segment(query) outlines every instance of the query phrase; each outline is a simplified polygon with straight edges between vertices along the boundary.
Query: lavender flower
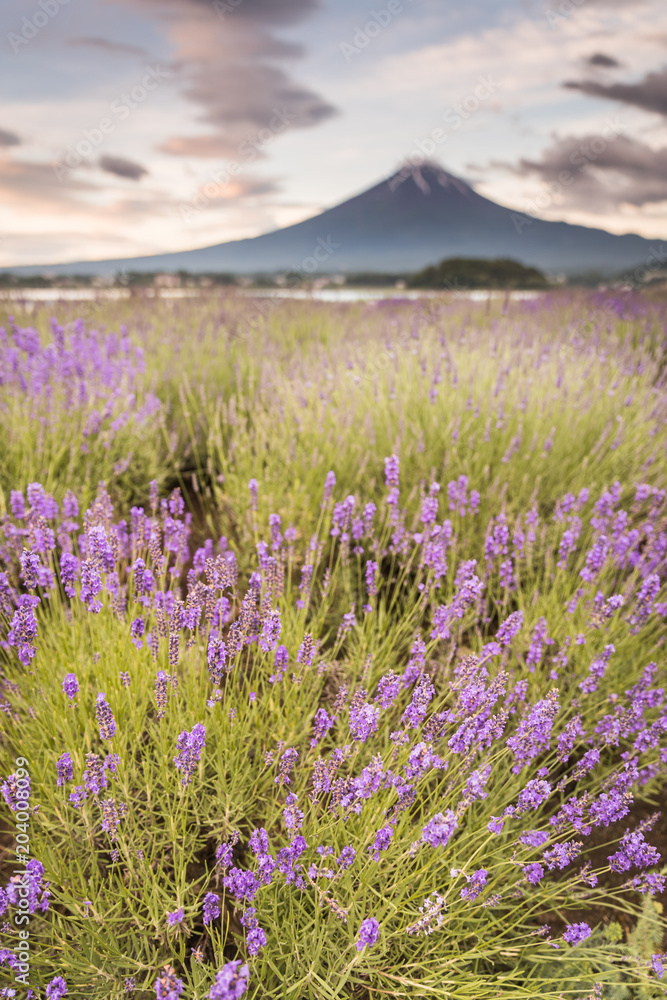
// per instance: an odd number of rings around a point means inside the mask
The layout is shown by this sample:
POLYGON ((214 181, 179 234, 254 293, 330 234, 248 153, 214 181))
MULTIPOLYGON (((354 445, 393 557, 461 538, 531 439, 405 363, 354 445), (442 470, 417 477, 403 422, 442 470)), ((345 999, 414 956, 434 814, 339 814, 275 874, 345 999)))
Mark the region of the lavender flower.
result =
POLYGON ((509 646, 512 639, 516 636, 523 626, 523 614, 520 610, 513 613, 501 624, 496 633, 496 641, 502 646, 509 646))
POLYGON ((376 832, 374 843, 367 848, 370 853, 373 860, 379 861, 381 852, 387 850, 393 837, 394 830, 391 824, 387 824, 376 832))
POLYGON ((592 931, 589 925, 583 922, 568 925, 563 935, 563 940, 574 946, 576 946, 591 935, 592 931))
POLYGON ((304 836, 298 835, 292 839, 287 847, 280 850, 277 855, 277 869, 285 876, 285 881, 289 884, 294 884, 299 888, 305 888, 305 883, 302 877, 298 873, 298 869, 302 866, 298 863, 299 859, 308 846, 304 836))
POLYGON ((358 937, 355 943, 358 951, 362 951, 366 947, 371 947, 377 942, 379 935, 379 923, 375 918, 369 917, 362 921, 359 931, 358 937))
POLYGON ((181 907, 174 911, 167 913, 167 922, 170 928, 174 928, 182 923, 184 918, 184 909, 185 908, 181 907))
POLYGON ((298 798, 294 793, 289 793, 286 798, 286 805, 283 811, 283 815, 286 826, 288 830, 296 830, 302 828, 304 817, 304 812, 296 808, 298 802, 298 798))
POLYGON ((558 690, 554 688, 546 698, 537 702, 531 709, 527 716, 522 719, 518 727, 515 735, 507 739, 506 744, 513 752, 517 763, 512 767, 513 772, 518 774, 526 763, 532 760, 547 748, 550 742, 552 726, 559 709, 558 690))
POLYGON ((401 687, 401 677, 392 671, 390 671, 380 678, 375 696, 374 701, 379 704, 381 709, 386 710, 392 706, 400 693, 401 687))
POLYGON ((480 895, 487 882, 488 874, 487 870, 483 869, 479 869, 471 875, 466 875, 468 885, 462 889, 460 894, 461 898, 466 899, 472 902, 480 895))
POLYGON ((262 627, 262 632, 259 641, 260 648, 265 652, 269 652, 277 648, 280 637, 282 628, 280 610, 273 610, 268 612, 262 627))
POLYGON ((280 645, 276 648, 274 659, 275 673, 270 675, 269 680, 271 684, 280 682, 284 677, 287 665, 289 662, 289 653, 287 649, 284 645, 280 645))
POLYGON ((24 549, 20 558, 21 576, 27 588, 33 591, 39 585, 41 564, 38 554, 24 549))
POLYGON ((228 874, 223 879, 223 884, 237 900, 249 899, 251 902, 260 886, 260 883, 254 873, 245 869, 235 868, 231 868, 228 874))
POLYGON ((651 969, 659 979, 662 979, 664 974, 664 966, 663 961, 665 957, 664 953, 658 953, 652 955, 650 962, 648 963, 651 969))
POLYGON ((558 843, 548 850, 545 850, 543 856, 548 868, 551 870, 557 869, 562 870, 573 860, 579 855, 582 845, 582 841, 568 841, 570 842, 558 843))
POLYGON ((608 556, 610 549, 609 541, 604 534, 597 538, 592 547, 587 554, 586 559, 585 567, 581 570, 580 575, 585 582, 593 582, 601 570, 608 556))
POLYGON ((19 659, 24 666, 29 666, 36 653, 34 642, 37 635, 38 627, 34 609, 40 602, 40 597, 24 594, 19 597, 17 608, 13 615, 11 622, 11 627, 7 635, 8 642, 17 649, 19 659))
POLYGON ((491 772, 491 764, 486 767, 473 771, 466 781, 464 796, 466 802, 472 802, 478 800, 487 798, 488 793, 485 789, 489 777, 491 772))
POLYGON ((495 835, 499 835, 502 831, 504 826, 504 817, 500 817, 492 816, 490 821, 488 822, 487 827, 488 830, 495 835))
POLYGON ((262 948, 266 946, 267 940, 265 931, 260 927, 256 918, 256 908, 250 907, 245 910, 240 921, 247 931, 246 940, 249 954, 254 957, 259 953, 262 948))
POLYGON ((307 667, 311 666, 312 664, 315 653, 315 646, 312 634, 310 633, 306 633, 300 646, 297 652, 296 661, 307 667))
POLYGON ((589 675, 580 682, 579 687, 586 693, 594 692, 597 688, 598 682, 604 675, 611 656, 615 651, 614 644, 609 644, 604 647, 602 652, 591 664, 589 668, 589 675))
POLYGON ((18 520, 22 519, 25 515, 25 500, 21 491, 12 490, 10 493, 10 505, 13 517, 18 520))
POLYGON ((208 1000, 238 1000, 247 990, 249 971, 247 964, 242 964, 241 960, 235 960, 227 963, 216 975, 215 982, 207 995, 208 1000))
POLYGON ((398 487, 399 483, 399 458, 395 454, 384 459, 385 473, 385 484, 389 487, 398 487))
POLYGON ((429 843, 432 847, 445 846, 451 838, 457 827, 457 820, 453 811, 449 809, 444 813, 438 813, 424 826, 421 839, 425 842, 429 843))
POLYGON ((530 646, 526 659, 526 663, 532 673, 540 662, 542 658, 544 645, 552 642, 547 635, 547 620, 543 617, 538 620, 532 635, 530 646))
POLYGON ((234 842, 223 842, 216 850, 216 865, 224 869, 230 867, 232 861, 234 842))
POLYGON ((76 786, 69 796, 69 800, 74 807, 75 808, 80 809, 87 797, 87 790, 82 786, 76 786))
POLYGON ((405 929, 407 934, 422 934, 429 935, 435 931, 437 927, 441 926, 445 919, 444 910, 446 910, 446 901, 439 893, 435 892, 425 898, 422 906, 418 909, 422 915, 419 919, 405 929))
POLYGON ((524 845, 529 847, 538 848, 544 845, 549 839, 549 834, 544 831, 523 831, 519 838, 519 842, 524 845))
POLYGON ((631 631, 634 635, 639 631, 650 615, 654 606, 654 602, 657 597, 660 590, 660 578, 655 572, 646 578, 640 587, 636 597, 634 609, 629 618, 629 622, 633 627, 631 631))
POLYGON ((63 977, 58 976, 51 980, 46 987, 46 996, 47 1000, 61 1000, 61 998, 67 994, 68 990, 66 982, 63 977))
POLYGON ((325 509, 331 498, 334 487, 336 483, 336 478, 333 471, 329 471, 325 478, 325 482, 322 501, 321 504, 321 508, 325 509))
POLYGON ((112 740, 116 733, 116 723, 111 709, 106 700, 105 694, 101 692, 97 694, 96 705, 96 716, 99 727, 100 740, 112 740))
POLYGON ((141 649, 143 645, 143 641, 142 638, 145 632, 145 623, 143 617, 137 617, 131 622, 130 630, 131 640, 137 649, 141 649))
POLYGON ((643 832, 639 831, 627 832, 620 840, 620 850, 608 858, 611 870, 618 872, 626 871, 632 867, 644 868, 660 862, 660 853, 656 848, 646 843, 643 832))
POLYGON ((435 694, 435 689, 432 683, 426 676, 422 676, 419 680, 416 686, 410 703, 403 714, 402 719, 403 724, 411 728, 416 728, 423 722, 431 700, 435 694))
POLYGON ((526 785, 519 795, 516 810, 519 813, 537 808, 548 799, 551 793, 551 786, 548 781, 537 779, 531 779, 526 785))
POLYGON ((76 696, 79 690, 79 686, 77 678, 74 673, 68 673, 62 681, 62 690, 70 700, 73 700, 76 696))
POLYGON ((160 719, 164 718, 166 711, 168 687, 170 677, 165 671, 161 670, 157 672, 155 683, 155 695, 157 710, 157 718, 160 719))
POLYGON ((60 787, 69 781, 73 779, 73 763, 68 752, 64 752, 56 763, 57 773, 58 773, 57 786, 60 787))
POLYGON ((28 808, 28 803, 31 792, 31 785, 29 775, 19 778, 18 774, 14 773, 9 775, 0 787, 0 790, 7 804, 12 811, 24 810, 28 808))
POLYGON ((186 787, 190 782, 201 757, 201 753, 205 745, 206 727, 200 723, 195 725, 190 733, 184 731, 178 736, 177 747, 180 752, 173 759, 177 769, 184 773, 180 783, 186 787))
POLYGON ((557 756, 560 761, 567 761, 572 752, 578 736, 582 738, 586 735, 581 723, 581 717, 577 714, 564 728, 558 737, 557 742, 558 752, 557 756))
POLYGON ((203 904, 203 921, 206 926, 214 920, 218 918, 220 914, 220 897, 212 892, 208 892, 205 897, 203 904))
POLYGON ((324 738, 329 730, 335 725, 335 718, 331 718, 325 709, 321 708, 316 712, 313 722, 313 729, 314 735, 310 742, 311 747, 316 746, 318 742, 324 738))
POLYGON ((280 759, 278 776, 274 780, 275 785, 283 783, 289 786, 290 782, 289 773, 299 755, 297 750, 293 748, 288 748, 282 755, 280 759))
POLYGON ((379 716, 379 708, 366 704, 362 704, 356 711, 350 710, 350 731, 353 741, 364 742, 372 735, 377 732, 379 716))
POLYGON ((346 871, 354 862, 356 858, 356 850, 351 846, 345 846, 336 860, 337 865, 346 871))
POLYGON ((378 565, 376 561, 369 560, 366 565, 365 570, 365 580, 367 591, 369 598, 375 596, 377 593, 377 581, 378 565))
POLYGON ((88 611, 95 614, 99 613, 104 605, 97 599, 97 595, 103 588, 102 581, 98 567, 90 560, 86 559, 81 563, 81 588, 80 597, 81 601, 85 603, 88 611))
POLYGON ((534 885, 538 884, 544 876, 544 869, 542 865, 536 862, 525 864, 522 868, 523 873, 526 879, 529 883, 534 885))
POLYGON ((102 825, 102 829, 109 833, 112 840, 116 839, 118 829, 122 816, 126 813, 127 809, 126 804, 120 803, 117 807, 115 799, 112 798, 100 801, 100 805, 103 814, 102 825))
POLYGON ((154 986, 156 994, 156 1000, 178 1000, 183 990, 184 986, 183 982, 178 978, 172 966, 166 964, 161 974, 155 982, 154 986))
POLYGON ((33 913, 38 909, 42 912, 46 912, 50 905, 49 900, 50 894, 48 890, 50 882, 43 882, 44 867, 39 861, 33 859, 26 864, 23 874, 12 876, 6 888, 6 899, 12 906, 18 906, 20 902, 23 909, 23 902, 27 901, 28 913, 33 913))

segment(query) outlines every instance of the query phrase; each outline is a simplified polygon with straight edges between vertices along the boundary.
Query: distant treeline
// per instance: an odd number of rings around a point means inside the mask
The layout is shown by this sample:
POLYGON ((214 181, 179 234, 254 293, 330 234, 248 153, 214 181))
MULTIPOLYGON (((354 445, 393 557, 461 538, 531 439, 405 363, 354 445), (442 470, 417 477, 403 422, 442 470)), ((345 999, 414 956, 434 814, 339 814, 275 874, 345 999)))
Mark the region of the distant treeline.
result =
MULTIPOLYGON (((400 287, 447 290, 494 289, 546 289, 564 281, 564 276, 554 283, 538 269, 509 258, 490 259, 476 258, 449 258, 415 273, 356 272, 343 274, 299 274, 293 271, 247 275, 218 272, 194 273, 182 270, 171 272, 145 272, 123 271, 111 276, 75 275, 55 276, 47 272, 36 276, 15 275, 10 272, 0 273, 0 289, 35 287, 75 288, 80 287, 123 287, 133 290, 152 287, 286 287, 305 286, 400 287)), ((617 279, 591 272, 567 278, 567 285, 595 286, 623 279, 619 274, 617 279)))
POLYGON ((536 268, 526 266, 510 258, 490 259, 464 258, 452 258, 441 261, 438 265, 428 267, 409 277, 406 285, 415 288, 434 288, 455 290, 478 289, 542 289, 550 287, 550 283, 544 274, 536 268))

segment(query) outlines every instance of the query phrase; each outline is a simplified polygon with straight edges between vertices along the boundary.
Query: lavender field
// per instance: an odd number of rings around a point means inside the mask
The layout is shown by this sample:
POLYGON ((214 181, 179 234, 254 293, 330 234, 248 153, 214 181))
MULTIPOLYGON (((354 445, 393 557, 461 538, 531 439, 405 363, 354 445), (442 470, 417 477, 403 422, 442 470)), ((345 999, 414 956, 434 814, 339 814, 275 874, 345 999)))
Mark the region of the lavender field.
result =
POLYGON ((0 997, 171 1000, 318 1000, 588 998, 642 1000, 664 996, 667 821, 662 815, 667 771, 665 655, 667 604, 667 300, 662 294, 562 292, 526 300, 473 302, 452 297, 345 304, 265 300, 215 293, 187 301, 147 299, 44 305, 0 319, 0 844, 0 997))

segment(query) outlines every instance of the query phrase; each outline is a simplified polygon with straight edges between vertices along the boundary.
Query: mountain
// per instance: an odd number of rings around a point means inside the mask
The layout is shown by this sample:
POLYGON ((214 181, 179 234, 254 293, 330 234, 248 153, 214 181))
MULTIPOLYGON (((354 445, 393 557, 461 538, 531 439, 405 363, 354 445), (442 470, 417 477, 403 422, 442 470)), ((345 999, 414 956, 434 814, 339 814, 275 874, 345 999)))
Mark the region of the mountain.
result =
POLYGON ((297 271, 303 274, 365 271, 402 273, 415 271, 448 257, 511 258, 551 273, 563 272, 571 275, 594 271, 611 275, 649 260, 653 244, 638 235, 614 235, 602 230, 538 219, 510 210, 478 194, 467 183, 429 162, 421 167, 407 167, 366 191, 306 221, 250 239, 235 241, 195 250, 135 258, 4 269, 23 276, 48 272, 55 275, 109 275, 119 271, 156 271, 223 272, 243 274, 297 271))

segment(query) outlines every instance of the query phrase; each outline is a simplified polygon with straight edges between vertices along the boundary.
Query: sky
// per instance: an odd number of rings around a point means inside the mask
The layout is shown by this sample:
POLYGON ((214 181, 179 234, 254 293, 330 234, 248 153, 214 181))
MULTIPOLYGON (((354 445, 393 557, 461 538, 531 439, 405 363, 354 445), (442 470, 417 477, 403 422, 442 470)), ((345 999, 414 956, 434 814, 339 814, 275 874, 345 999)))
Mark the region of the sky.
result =
POLYGON ((134 256, 190 249, 257 235, 303 220, 368 188, 409 163, 432 159, 489 198, 526 214, 667 240, 667 4, 662 0, 472 0, 465 4, 441 0, 177 0, 13 0, 0 6, 0 261, 1 267, 134 256))

